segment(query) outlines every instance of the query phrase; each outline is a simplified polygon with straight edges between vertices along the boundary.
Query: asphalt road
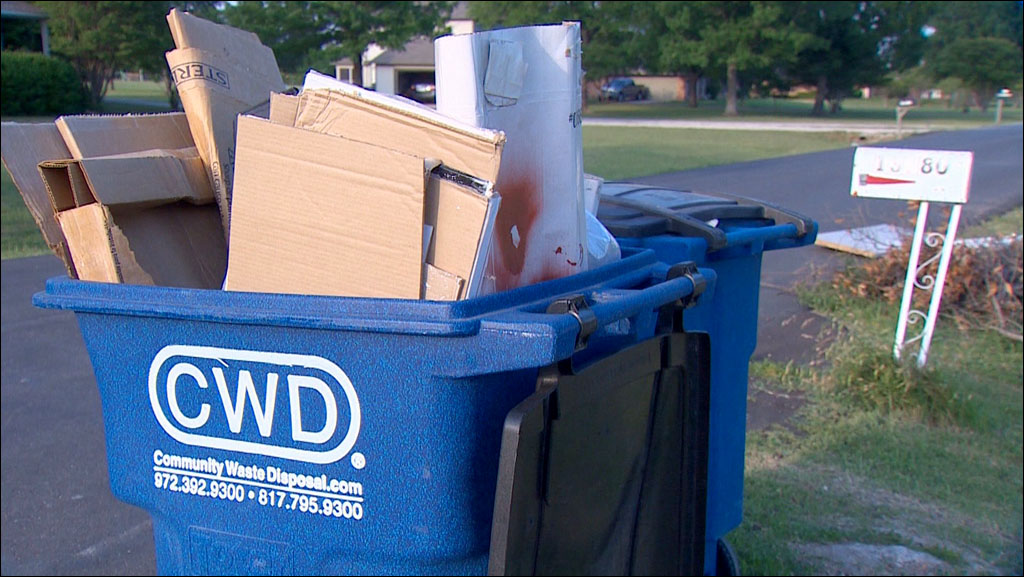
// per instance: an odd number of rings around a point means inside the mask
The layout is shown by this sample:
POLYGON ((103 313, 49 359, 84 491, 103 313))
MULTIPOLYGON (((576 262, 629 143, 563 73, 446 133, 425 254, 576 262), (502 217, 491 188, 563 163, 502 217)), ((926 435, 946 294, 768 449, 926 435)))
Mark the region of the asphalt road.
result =
MULTIPOLYGON (((92 370, 73 313, 35 309, 31 304, 32 294, 44 289, 45 279, 64 273, 56 258, 47 256, 3 261, 0 270, 2 285, 0 407, 2 414, 2 511, 0 572, 4 575, 147 575, 156 573, 152 528, 148 513, 113 499, 108 485, 101 403, 92 370)), ((851 149, 653 176, 639 181, 697 192, 726 192, 755 198, 803 213, 817 220, 822 231, 881 223, 906 223, 903 203, 849 198, 851 149)), ((1022 125, 915 136, 890 146, 975 151, 972 197, 964 209, 968 224, 1022 203, 1022 125)), ((758 356, 799 358, 809 344, 793 334, 793 324, 784 320, 805 313, 787 289, 820 267, 835 266, 837 253, 813 246, 765 254, 762 276, 758 356)))

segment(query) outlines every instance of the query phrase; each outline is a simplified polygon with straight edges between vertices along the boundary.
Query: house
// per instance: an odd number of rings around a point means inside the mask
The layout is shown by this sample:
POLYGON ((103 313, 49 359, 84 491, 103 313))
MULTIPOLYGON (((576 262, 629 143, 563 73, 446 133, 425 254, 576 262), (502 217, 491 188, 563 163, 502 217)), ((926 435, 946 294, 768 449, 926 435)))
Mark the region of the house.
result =
POLYGON ((22 48, 41 52, 46 55, 50 55, 49 33, 47 21, 48 17, 44 11, 31 3, 23 1, 2 1, 0 5, 0 45, 5 50, 22 48))
MULTIPOLYGON (((400 50, 389 50, 373 45, 364 53, 362 75, 364 86, 385 94, 401 94, 418 100, 431 102, 433 98, 434 74, 434 56, 433 37, 419 37, 409 42, 400 50)), ((453 35, 475 32, 474 22, 468 16, 468 2, 458 2, 447 25, 453 35)), ((351 59, 346 58, 335 63, 335 75, 337 79, 348 82, 352 79, 353 64, 351 59)))

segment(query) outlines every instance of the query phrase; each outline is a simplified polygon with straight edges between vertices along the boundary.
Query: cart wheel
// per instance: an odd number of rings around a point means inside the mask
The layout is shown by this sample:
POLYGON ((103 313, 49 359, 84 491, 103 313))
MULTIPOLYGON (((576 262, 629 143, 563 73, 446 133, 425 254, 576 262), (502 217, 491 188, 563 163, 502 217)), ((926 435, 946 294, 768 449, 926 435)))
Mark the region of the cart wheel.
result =
POLYGON ((717 544, 716 575, 737 577, 741 575, 740 570, 739 562, 735 551, 729 543, 723 538, 719 538, 717 544))

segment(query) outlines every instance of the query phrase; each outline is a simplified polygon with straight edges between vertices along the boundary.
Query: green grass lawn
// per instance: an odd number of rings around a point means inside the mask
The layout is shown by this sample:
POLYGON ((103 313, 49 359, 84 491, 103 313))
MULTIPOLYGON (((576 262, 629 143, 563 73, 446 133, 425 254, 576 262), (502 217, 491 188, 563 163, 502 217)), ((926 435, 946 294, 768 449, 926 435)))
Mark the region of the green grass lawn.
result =
POLYGON ((851 390, 836 388, 851 369, 867 376, 856 392, 865 393, 893 376, 891 350, 899 305, 852 297, 839 298, 829 286, 812 288, 807 303, 836 322, 836 339, 827 354, 828 364, 815 367, 783 367, 763 362, 751 364, 751 387, 804 397, 806 404, 786 425, 748 434, 743 523, 727 537, 739 554, 744 575, 881 574, 1019 575, 1022 569, 1022 444, 1024 361, 1021 344, 992 331, 962 332, 949 318, 940 318, 928 359, 928 380, 908 380, 900 386, 925 389, 941 398, 938 422, 929 419, 936 407, 896 405, 893 409, 868 408, 852 401, 851 390), (928 554, 946 565, 923 572, 919 565, 912 573, 873 573, 879 569, 856 569, 844 552, 853 544, 878 551, 898 545, 928 554))
POLYGON ((168 97, 167 88, 164 82, 160 81, 140 81, 116 80, 108 91, 107 98, 124 99, 146 99, 166 102, 168 97))
MULTIPOLYGON (((725 122, 739 122, 753 120, 777 122, 802 122, 818 120, 833 123, 896 123, 895 104, 881 99, 849 99, 844 101, 841 112, 815 117, 810 115, 814 101, 806 99, 747 99, 740 102, 738 117, 724 117, 724 101, 720 99, 703 101, 694 109, 684 102, 642 102, 608 103, 590 102, 584 116, 598 118, 602 117, 646 119, 713 120, 725 122)), ((965 113, 958 109, 950 108, 943 101, 922 101, 920 105, 911 109, 903 119, 904 125, 911 126, 936 124, 954 127, 966 127, 990 125, 995 122, 995 109, 991 108, 984 112, 974 108, 965 113)), ((1008 106, 1003 109, 1002 123, 1021 122, 1024 117, 1024 110, 1018 107, 1008 106)))
MULTIPOLYGON (((967 328, 944 313, 939 317, 924 370, 902 367, 891 358, 899 305, 836 290, 827 282, 799 289, 801 301, 834 323, 817 341, 828 345, 822 362, 802 367, 762 361, 751 364, 751 389, 802 398, 805 405, 786 424, 748 434, 743 523, 728 536, 740 556, 744 575, 880 574, 1021 575, 1022 567, 1024 435, 1024 350, 1020 341, 975 322, 967 328), (867 568, 841 564, 851 545, 874 548, 876 560, 886 548, 900 546, 931 555, 937 569, 914 568, 914 572, 874 573, 882 564, 867 568)), ((965 230, 962 237, 1020 235, 1024 230, 1024 210, 1020 208, 965 230)), ((917 346, 908 339, 908 357, 916 361, 917 346)), ((850 259, 854 271, 866 259, 850 259)), ((910 324, 908 338, 920 333, 910 324)))
POLYGON ((994 237, 1003 237, 1015 234, 1019 235, 1024 228, 1024 207, 1018 207, 1009 212, 995 217, 987 222, 968 227, 967 229, 958 235, 958 237, 965 238, 994 237))
POLYGON ((848 133, 813 133, 661 128, 592 126, 583 126, 584 170, 610 181, 690 169, 848 147, 853 137, 848 133))
POLYGON ((44 254, 50 252, 39 229, 10 178, 9 174, 5 168, 0 175, 0 227, 2 231, 0 249, 0 256, 4 259, 44 254))
POLYGON ((109 114, 142 113, 163 112, 169 110, 169 102, 167 88, 163 82, 117 80, 109 90, 104 100, 101 104, 101 112, 109 114))

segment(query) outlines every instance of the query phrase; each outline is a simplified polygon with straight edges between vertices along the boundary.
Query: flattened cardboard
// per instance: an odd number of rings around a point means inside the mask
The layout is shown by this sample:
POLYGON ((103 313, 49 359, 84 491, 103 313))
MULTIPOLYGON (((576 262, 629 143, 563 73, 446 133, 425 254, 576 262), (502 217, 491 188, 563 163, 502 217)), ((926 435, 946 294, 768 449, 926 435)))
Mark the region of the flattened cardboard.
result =
POLYGON ((19 123, 3 122, 2 127, 3 138, 0 148, 3 163, 49 247, 64 263, 70 276, 75 277, 75 270, 62 232, 56 220, 45 185, 39 174, 37 167, 40 162, 57 158, 67 158, 71 155, 54 123, 19 123))
POLYGON ((225 235, 229 232, 234 169, 236 117, 263 105, 269 100, 271 93, 284 91, 285 86, 272 50, 263 44, 254 33, 215 23, 172 9, 166 17, 177 49, 165 55, 181 99, 196 146, 209 174, 221 214, 225 235))
POLYGON ((230 56, 232 50, 240 46, 252 50, 257 50, 263 52, 259 56, 265 60, 268 56, 273 59, 272 50, 262 45, 256 33, 220 24, 197 17, 187 12, 183 12, 175 8, 170 10, 167 20, 172 37, 177 47, 199 47, 222 56, 230 56))
POLYGON ((182 149, 195 147, 185 114, 180 112, 158 114, 94 115, 62 116, 56 120, 56 126, 67 145, 70 155, 51 157, 44 160, 54 160, 68 158, 78 159, 116 155, 154 149, 182 149))
POLYGON ((491 232, 500 204, 500 196, 488 193, 490 182, 476 180, 476 187, 464 175, 454 174, 443 165, 431 171, 427 184, 424 222, 433 227, 433 234, 428 248, 426 261, 440 269, 466 280, 464 291, 460 291, 456 298, 474 297, 478 294, 490 245, 491 232))
POLYGON ((115 257, 116 252, 113 246, 113 239, 110 235, 112 218, 109 214, 109 210, 97 204, 66 210, 58 214, 57 218, 68 241, 69 249, 74 257, 79 279, 100 282, 120 283, 122 279, 119 265, 115 257))
MULTIPOLYGON (((423 224, 435 231, 428 246, 426 262, 463 281, 457 294, 451 300, 475 296, 480 288, 493 225, 501 199, 486 177, 458 170, 455 165, 481 171, 485 175, 497 175, 504 141, 503 134, 493 131, 446 125, 433 111, 426 113, 387 97, 346 85, 345 92, 323 89, 305 90, 297 96, 273 95, 271 101, 270 121, 364 142, 423 158, 427 165, 436 164, 435 158, 443 163, 443 168, 431 172, 427 181, 423 224)), ((321 85, 329 81, 317 80, 321 85)))
POLYGON ((464 123, 423 106, 368 90, 310 71, 307 75, 303 91, 298 96, 294 126, 345 136, 352 139, 373 142, 387 141, 389 147, 410 154, 441 160, 446 166, 491 182, 496 182, 505 144, 505 133, 464 123))
POLYGON ((243 115, 238 120, 237 179, 235 189, 226 290, 411 299, 420 299, 422 284, 424 170, 423 159, 364 143, 288 126, 243 115))
MULTIPOLYGON (((220 216, 215 204, 195 205, 188 202, 176 202, 152 207, 138 208, 131 205, 110 207, 109 210, 117 227, 123 234, 139 268, 152 278, 152 285, 212 289, 221 289, 227 265, 227 247, 220 225, 220 216)), ((130 274, 125 274, 122 283, 142 284, 141 280, 136 281, 130 274)), ((122 270, 131 271, 122 260, 122 270)), ((114 254, 128 254, 124 249, 114 254)))

